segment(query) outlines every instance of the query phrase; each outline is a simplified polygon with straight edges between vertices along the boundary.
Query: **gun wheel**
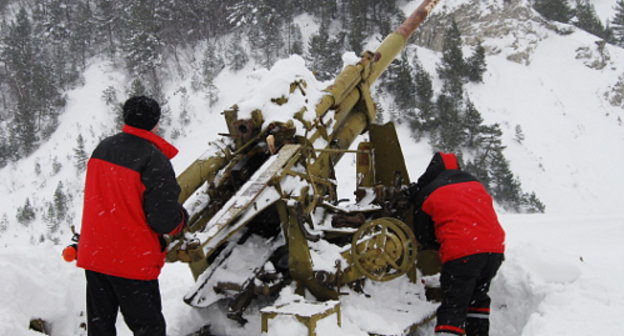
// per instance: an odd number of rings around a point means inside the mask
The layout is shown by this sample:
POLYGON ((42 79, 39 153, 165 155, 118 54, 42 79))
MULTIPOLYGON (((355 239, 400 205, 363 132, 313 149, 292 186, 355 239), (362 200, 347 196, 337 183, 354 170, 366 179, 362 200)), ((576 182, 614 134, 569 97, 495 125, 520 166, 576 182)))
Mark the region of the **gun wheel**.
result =
POLYGON ((417 253, 417 248, 416 239, 412 231, 408 225, 397 219, 389 217, 382 217, 366 223, 354 234, 352 241, 352 250, 353 264, 357 271, 371 279, 378 281, 388 281, 398 277, 406 273, 410 268, 414 266, 417 253))

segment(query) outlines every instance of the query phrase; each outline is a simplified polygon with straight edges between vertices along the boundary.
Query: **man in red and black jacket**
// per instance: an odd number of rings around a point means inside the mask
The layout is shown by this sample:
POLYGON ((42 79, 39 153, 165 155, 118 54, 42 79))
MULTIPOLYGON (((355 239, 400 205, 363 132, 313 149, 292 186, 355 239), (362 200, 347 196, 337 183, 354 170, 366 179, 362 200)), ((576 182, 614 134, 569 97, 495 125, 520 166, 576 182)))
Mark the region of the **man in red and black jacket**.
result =
POLYGON ((491 281, 497 272, 503 260, 505 234, 497 218, 493 205, 493 200, 484 187, 476 178, 460 169, 457 158, 453 153, 436 152, 425 172, 418 180, 416 187, 418 191, 413 194, 416 212, 414 224, 416 236, 424 249, 438 249, 442 265, 440 279, 442 294, 442 301, 437 311, 436 335, 450 335, 487 336, 489 331, 490 298, 488 294, 491 281))
POLYGON ((170 161, 179 151, 155 133, 160 117, 160 106, 151 98, 141 96, 128 99, 123 106, 124 125, 121 133, 104 139, 97 147, 88 162, 84 195, 84 205, 77 261, 77 265, 85 269, 87 284, 87 324, 89 336, 116 334, 115 325, 117 314, 120 309, 126 323, 135 335, 164 336, 167 330, 162 310, 158 278, 165 261, 166 248, 163 234, 173 235, 181 232, 186 223, 188 216, 185 209, 178 201, 180 190, 170 161))

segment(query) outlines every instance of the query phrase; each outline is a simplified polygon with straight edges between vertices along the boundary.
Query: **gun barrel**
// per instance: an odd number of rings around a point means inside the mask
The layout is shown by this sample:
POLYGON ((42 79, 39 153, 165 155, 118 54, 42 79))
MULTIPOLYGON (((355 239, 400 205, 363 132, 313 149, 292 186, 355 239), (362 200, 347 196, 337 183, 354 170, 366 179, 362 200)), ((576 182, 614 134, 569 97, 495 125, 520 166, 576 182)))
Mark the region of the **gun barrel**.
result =
POLYGON ((416 29, 426 18, 432 10, 437 4, 441 0, 426 0, 396 29, 395 33, 400 34, 407 40, 416 29))
POLYGON ((433 9, 441 0, 425 0, 395 31, 386 37, 376 51, 380 55, 368 79, 368 83, 369 85, 375 82, 378 78, 395 58, 404 48, 407 41, 415 30, 421 25, 433 9))
MULTIPOLYGON (((324 95, 316 106, 316 113, 317 117, 321 117, 331 109, 339 105, 348 97, 359 94, 354 88, 362 82, 369 86, 373 84, 395 58, 404 48, 408 39, 412 34, 424 21, 433 9, 441 0, 424 0, 418 8, 392 33, 387 36, 373 54, 369 52, 365 53, 357 64, 347 66, 340 74, 338 74, 332 85, 325 89, 328 94, 324 95)), ((353 105, 341 109, 344 111, 350 111, 353 105)), ((359 96, 349 100, 357 103, 359 96)), ((340 116, 335 120, 338 122, 345 116, 340 116)))

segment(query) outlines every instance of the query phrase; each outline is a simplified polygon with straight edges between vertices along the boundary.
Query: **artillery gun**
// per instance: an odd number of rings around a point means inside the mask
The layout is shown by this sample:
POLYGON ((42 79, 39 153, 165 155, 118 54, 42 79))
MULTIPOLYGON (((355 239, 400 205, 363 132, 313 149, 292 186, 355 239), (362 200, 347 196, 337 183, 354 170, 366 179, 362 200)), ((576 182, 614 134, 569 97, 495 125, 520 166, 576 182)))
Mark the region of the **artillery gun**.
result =
POLYGON ((404 191, 410 181, 393 123, 378 125, 376 108, 369 89, 404 47, 409 37, 440 0, 425 0, 396 31, 387 36, 375 52, 365 51, 357 64, 348 65, 314 102, 307 95, 307 83, 300 79, 293 81, 288 89, 289 94, 272 99, 270 104, 284 105, 291 101, 303 102, 282 121, 266 121, 261 110, 242 111, 237 105, 223 112, 229 130, 177 178, 182 190, 179 200, 191 213, 189 225, 183 234, 169 240, 168 262, 180 261, 188 263, 196 282, 184 299, 193 307, 206 307, 228 298, 228 317, 244 324, 243 312, 254 297, 275 295, 284 286, 294 280, 298 293, 309 292, 320 301, 339 300, 343 286, 358 287, 366 280, 387 281, 406 274, 414 281, 418 272, 425 274, 437 273, 436 255, 420 253, 412 229, 412 209, 404 191), (338 199, 335 166, 344 155, 356 155, 356 180, 355 203, 345 205, 338 199), (352 143, 362 134, 368 134, 368 140, 351 149, 352 143), (246 260, 242 264, 231 260, 246 260))

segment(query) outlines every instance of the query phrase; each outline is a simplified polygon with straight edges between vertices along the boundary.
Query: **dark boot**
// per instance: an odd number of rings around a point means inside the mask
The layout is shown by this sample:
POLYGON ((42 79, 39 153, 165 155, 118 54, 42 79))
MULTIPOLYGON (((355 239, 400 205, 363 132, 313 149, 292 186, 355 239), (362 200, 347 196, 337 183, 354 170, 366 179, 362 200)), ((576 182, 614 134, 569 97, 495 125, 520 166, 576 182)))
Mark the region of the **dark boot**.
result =
POLYGON ((467 318, 465 326, 466 336, 489 336, 489 319, 485 318, 467 318))

